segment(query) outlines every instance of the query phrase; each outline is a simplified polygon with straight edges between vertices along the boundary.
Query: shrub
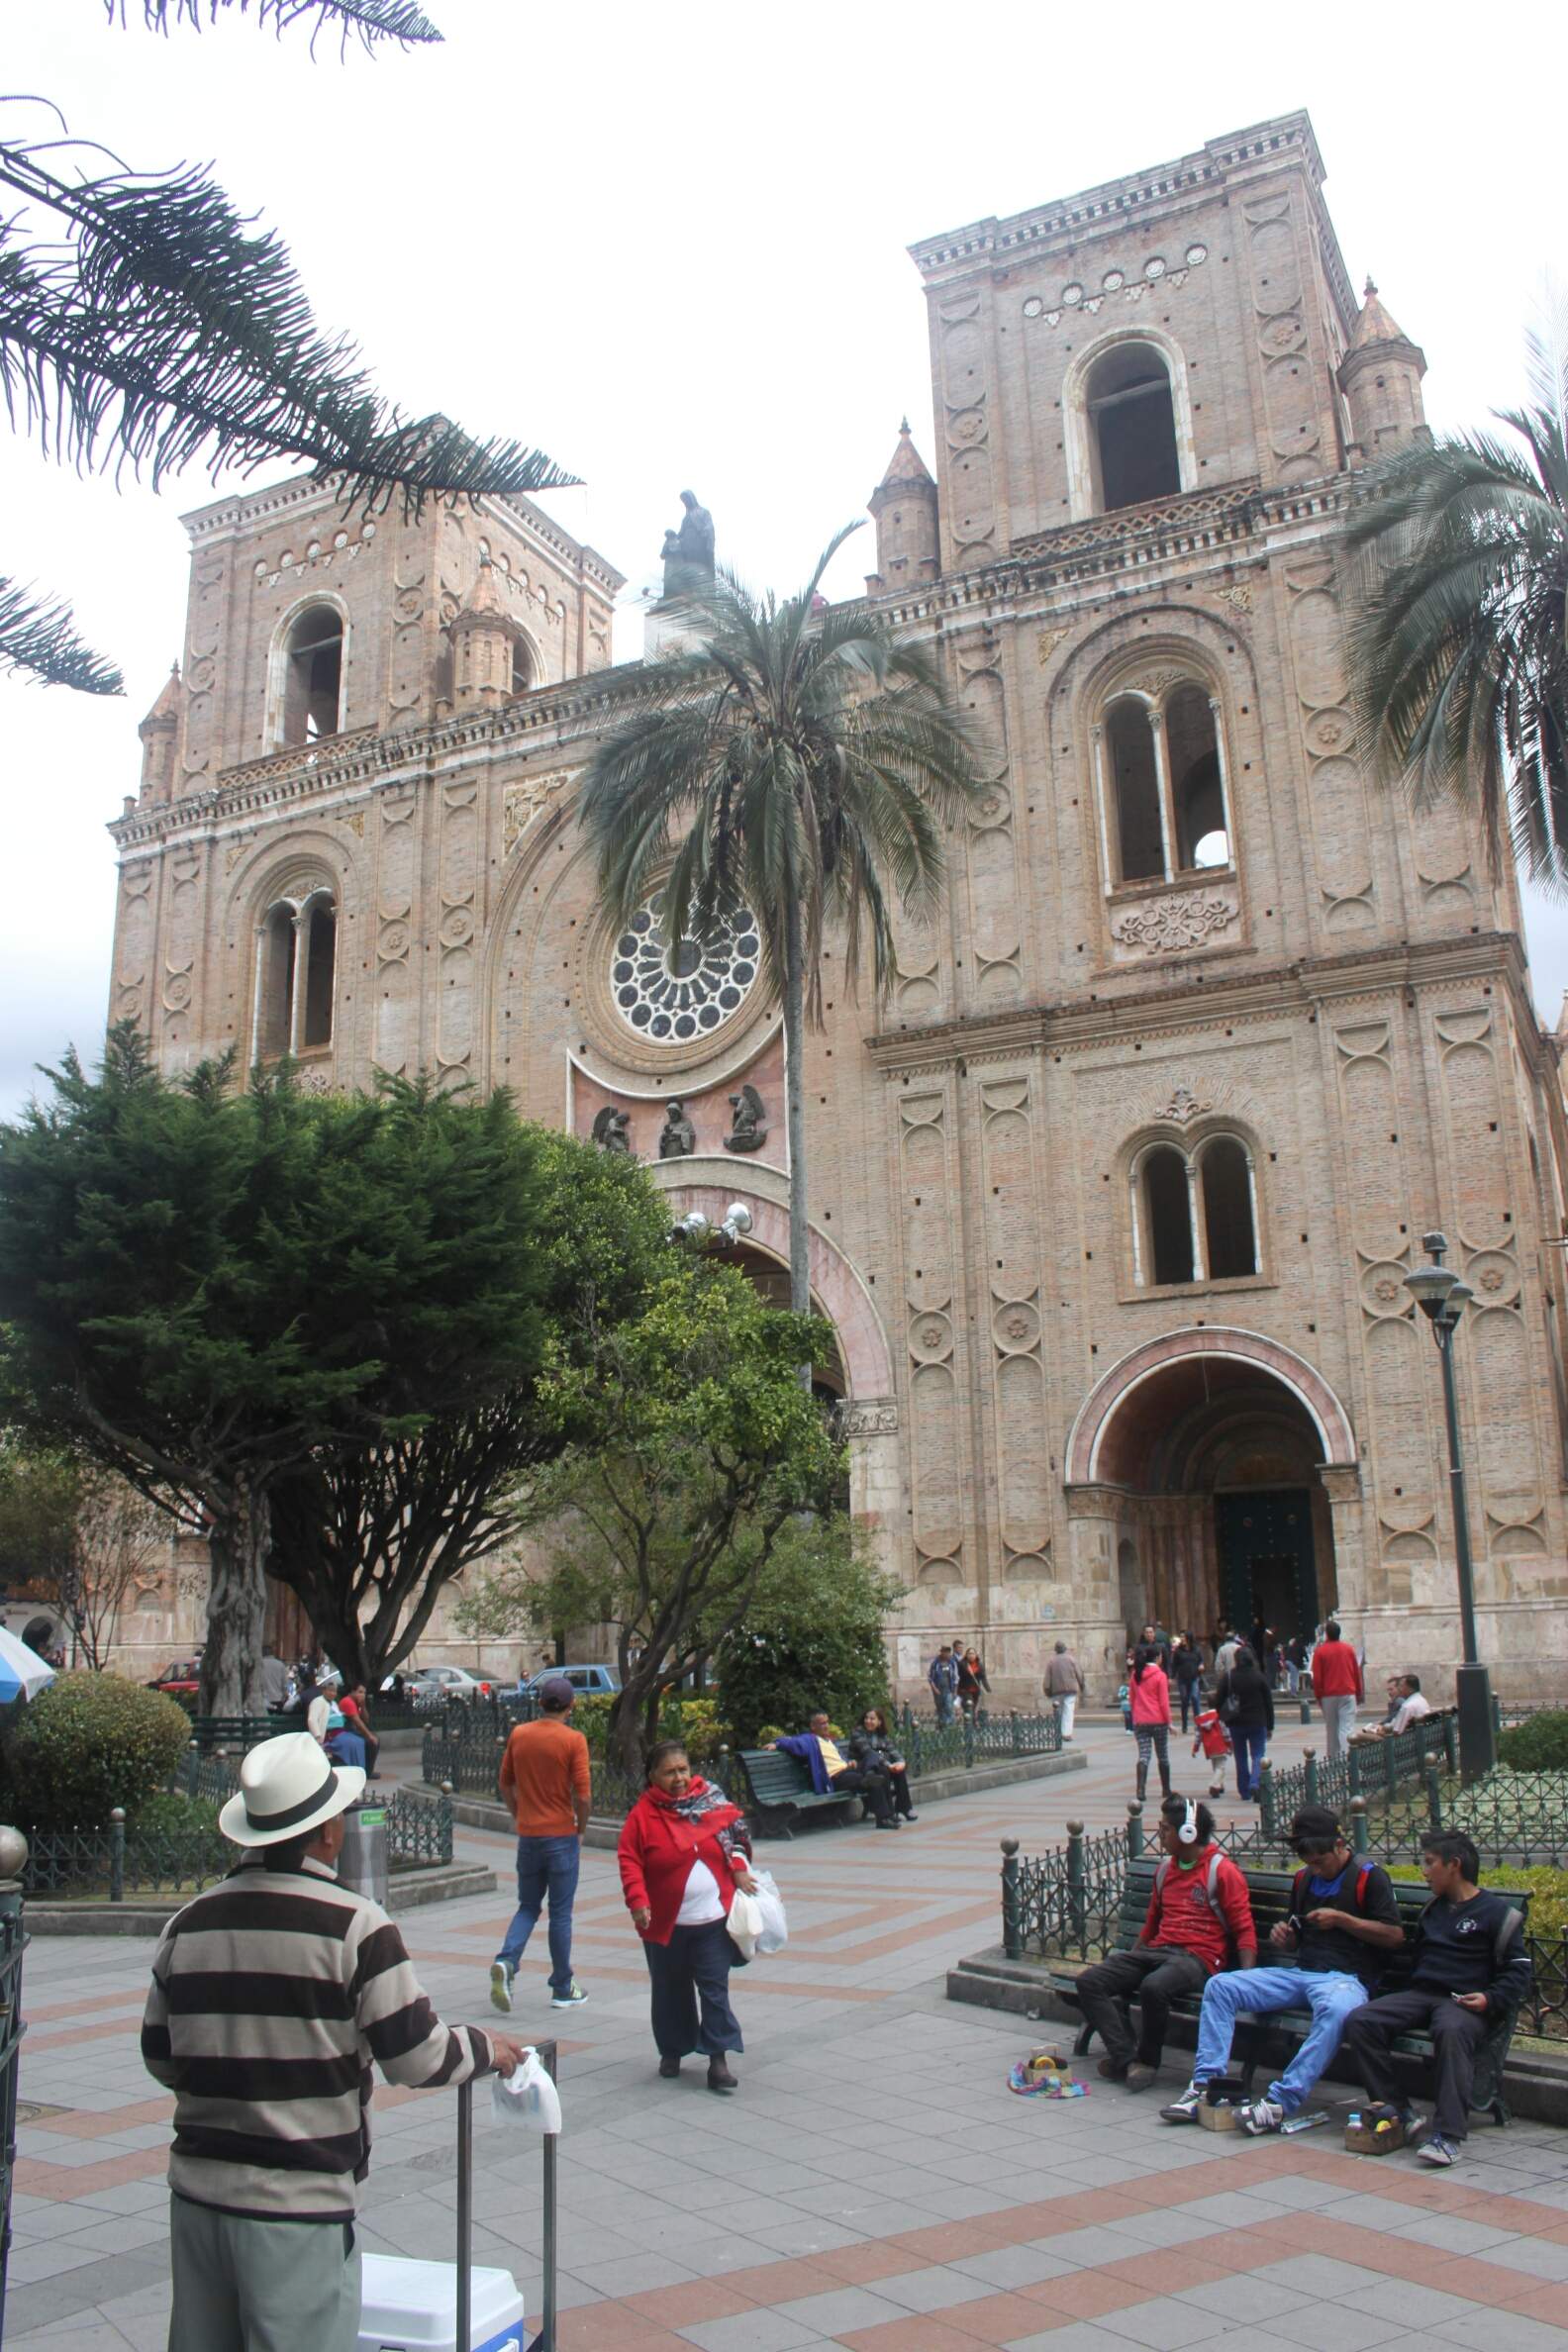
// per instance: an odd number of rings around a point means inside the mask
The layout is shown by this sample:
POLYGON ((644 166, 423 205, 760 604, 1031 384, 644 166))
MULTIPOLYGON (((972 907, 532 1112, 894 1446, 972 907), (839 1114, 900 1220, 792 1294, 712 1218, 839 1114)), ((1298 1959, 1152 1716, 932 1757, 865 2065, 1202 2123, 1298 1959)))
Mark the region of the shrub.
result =
POLYGON ((1498 1743, 1498 1761, 1512 1770, 1524 1773, 1568 1770, 1568 1710, 1553 1710, 1538 1714, 1503 1731, 1498 1743))
POLYGON ((867 1707, 888 1705, 887 1653, 883 1627, 885 1615, 901 1594, 876 1570, 862 1534, 845 1519, 815 1521, 790 1533, 743 1622, 725 1641, 718 1655, 719 1702, 738 1747, 756 1747, 763 1725, 783 1721, 789 1730, 803 1730, 813 1711, 826 1710, 834 1723, 857 1724, 867 1707))
POLYGON ((170 1699, 110 1674, 80 1673, 62 1676, 19 1711, 6 1736, 5 1766, 15 1800, 18 1827, 66 1829, 103 1826, 117 1805, 131 1816, 169 1779, 189 1740, 189 1718, 170 1699))
MULTIPOLYGON (((1528 1891, 1531 1896, 1526 1932, 1535 1937, 1551 1938, 1568 1931, 1568 1869, 1545 1865, 1528 1866, 1489 1865, 1483 1860, 1480 1883, 1489 1891, 1528 1891)), ((1421 1872, 1417 1864, 1391 1866, 1390 1877, 1402 1880, 1421 1880, 1421 1872)))

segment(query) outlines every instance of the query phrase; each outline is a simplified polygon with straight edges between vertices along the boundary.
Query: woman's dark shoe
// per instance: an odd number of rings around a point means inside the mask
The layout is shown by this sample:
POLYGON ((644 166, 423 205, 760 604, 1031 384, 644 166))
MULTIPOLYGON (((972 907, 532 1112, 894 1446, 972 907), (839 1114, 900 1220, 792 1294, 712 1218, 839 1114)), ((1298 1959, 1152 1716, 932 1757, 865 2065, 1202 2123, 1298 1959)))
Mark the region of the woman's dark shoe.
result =
POLYGON ((895 1829, 900 1825, 896 1817, 876 1823, 879 1830, 890 1830, 895 1829))
POLYGON ((678 2077, 681 2070, 681 2058, 667 2056, 660 2058, 658 2069, 661 2078, 670 2079, 678 2077))
POLYGON ((912 1823, 918 1820, 919 1817, 918 1813, 912 1811, 907 1813, 902 1816, 905 1821, 912 1823))
POLYGON ((720 2056, 711 2059, 708 2067, 707 2082, 709 2089, 718 2092, 730 2092, 737 2088, 736 2080, 731 2072, 724 2057, 720 2056))

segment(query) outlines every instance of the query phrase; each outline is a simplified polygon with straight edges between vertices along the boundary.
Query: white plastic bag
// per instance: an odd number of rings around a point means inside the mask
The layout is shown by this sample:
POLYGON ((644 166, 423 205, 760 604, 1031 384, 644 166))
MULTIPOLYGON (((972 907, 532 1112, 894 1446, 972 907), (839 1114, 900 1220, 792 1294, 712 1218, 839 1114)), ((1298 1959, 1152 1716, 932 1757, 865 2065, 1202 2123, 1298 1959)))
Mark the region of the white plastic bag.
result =
POLYGON ((736 1887, 726 1924, 731 1941, 735 1944, 743 1962, 748 1962, 755 1956, 762 1927, 762 1913, 757 1898, 736 1887))
POLYGON ((496 2119, 510 2126, 523 2126, 550 2134, 560 2133, 562 2120, 560 2102, 556 2087, 534 2048, 529 2047, 511 2077, 493 2076, 492 2104, 496 2119))
POLYGON ((760 1914, 760 1923, 756 1940, 756 1950, 766 1956, 782 1949, 788 1941, 787 1917, 781 1896, 771 1872, 764 1869, 752 1872, 756 1885, 756 1893, 752 1900, 760 1914))

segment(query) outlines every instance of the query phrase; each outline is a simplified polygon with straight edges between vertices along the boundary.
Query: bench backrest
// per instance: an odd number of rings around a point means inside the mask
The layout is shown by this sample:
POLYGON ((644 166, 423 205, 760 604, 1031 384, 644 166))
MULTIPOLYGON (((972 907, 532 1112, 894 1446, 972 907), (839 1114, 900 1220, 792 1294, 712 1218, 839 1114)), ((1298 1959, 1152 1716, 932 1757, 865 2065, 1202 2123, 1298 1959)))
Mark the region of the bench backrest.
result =
POLYGON ((740 1759, 756 1801, 763 1805, 791 1802, 812 1793, 811 1771, 805 1760, 792 1754, 769 1749, 740 1751, 740 1759))

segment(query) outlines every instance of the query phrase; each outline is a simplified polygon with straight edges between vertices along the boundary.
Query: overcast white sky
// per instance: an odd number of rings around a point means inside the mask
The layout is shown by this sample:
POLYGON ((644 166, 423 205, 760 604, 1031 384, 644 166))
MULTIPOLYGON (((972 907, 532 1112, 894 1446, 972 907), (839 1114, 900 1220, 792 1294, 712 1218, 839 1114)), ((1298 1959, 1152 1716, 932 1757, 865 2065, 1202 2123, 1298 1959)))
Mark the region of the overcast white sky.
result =
MULTIPOLYGON (((933 459, 924 301, 908 243, 1163 160, 1275 113, 1307 107, 1325 157, 1328 199, 1354 282, 1371 270, 1397 320, 1426 349, 1426 412, 1437 427, 1472 423, 1519 394, 1521 326, 1563 242, 1561 95, 1568 52, 1562 0, 1526 0, 1509 16, 1505 64, 1482 14, 1434 0, 1418 15, 1332 0, 1302 16, 1208 0, 1097 10, 999 0, 977 17, 924 0, 819 0, 546 7, 514 0, 424 0, 447 38, 441 49, 311 58, 302 33, 278 42, 243 17, 169 39, 106 28, 102 0, 0 0, 4 87, 52 97, 77 135, 101 140, 142 169, 210 158, 231 195, 283 233, 325 327, 352 332, 390 398, 538 442, 587 483, 546 503, 641 586, 689 483, 715 514, 721 553, 761 584, 793 586, 835 527, 864 510, 907 410, 933 459)), ((128 698, 110 703, 0 679, 0 1116, 11 1116, 67 1040, 95 1052, 107 999, 114 861, 104 827, 139 778, 137 727, 180 647, 186 576, 183 513, 214 495, 199 473, 163 489, 78 480, 0 429, 0 570, 70 596, 86 636, 125 669, 128 698)), ((1537 1002, 1552 1022, 1568 980, 1568 911, 1535 908, 1530 934, 1537 1002)), ((849 594, 871 562, 870 529, 841 555, 829 585, 849 594)), ((640 645, 635 611, 617 627, 622 658, 640 645)))

